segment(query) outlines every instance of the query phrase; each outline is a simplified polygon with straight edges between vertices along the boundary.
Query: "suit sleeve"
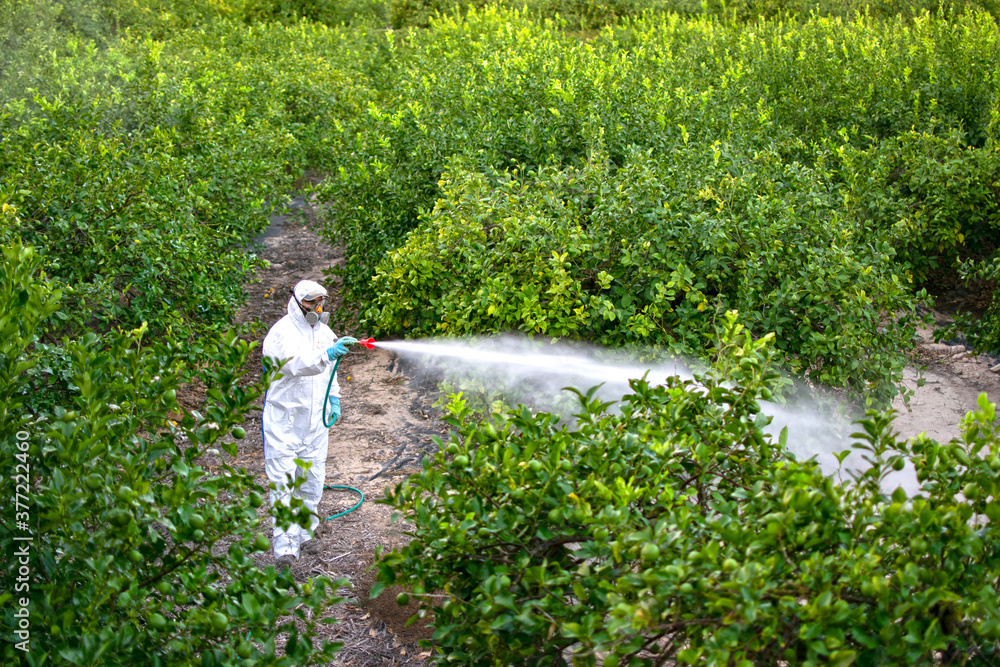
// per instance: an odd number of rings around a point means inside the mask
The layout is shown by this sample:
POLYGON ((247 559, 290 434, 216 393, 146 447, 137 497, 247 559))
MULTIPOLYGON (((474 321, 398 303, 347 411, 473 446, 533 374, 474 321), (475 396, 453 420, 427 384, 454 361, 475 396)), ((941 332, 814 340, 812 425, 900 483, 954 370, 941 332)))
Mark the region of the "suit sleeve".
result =
POLYGON ((326 350, 318 350, 305 355, 301 355, 290 358, 281 369, 281 374, 294 377, 319 375, 324 372, 330 364, 326 350))
POLYGON ((323 373, 328 367, 330 362, 325 348, 317 350, 312 350, 303 354, 295 354, 298 350, 293 349, 282 340, 280 335, 273 337, 269 334, 265 339, 262 354, 272 365, 276 365, 279 360, 287 359, 286 363, 281 367, 281 375, 290 377, 313 376, 323 373))

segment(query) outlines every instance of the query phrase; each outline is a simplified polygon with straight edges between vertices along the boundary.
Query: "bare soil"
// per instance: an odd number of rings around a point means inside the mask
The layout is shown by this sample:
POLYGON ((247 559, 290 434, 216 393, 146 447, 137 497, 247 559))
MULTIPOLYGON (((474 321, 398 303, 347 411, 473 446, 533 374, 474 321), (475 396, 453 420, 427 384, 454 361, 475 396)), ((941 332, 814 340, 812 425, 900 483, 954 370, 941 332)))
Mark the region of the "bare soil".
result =
MULTIPOLYGON (((432 405, 438 396, 411 378, 391 353, 380 349, 369 351, 356 347, 342 362, 339 372, 344 416, 330 431, 326 484, 356 487, 365 494, 365 502, 353 513, 325 522, 319 536, 322 553, 303 556, 292 569, 298 578, 321 575, 349 580, 350 586, 341 590, 346 599, 330 612, 340 622, 327 630, 329 637, 344 644, 333 665, 390 665, 409 666, 426 664, 431 652, 417 645, 418 639, 429 639, 432 631, 424 621, 406 627, 406 622, 416 611, 414 603, 400 608, 395 601, 397 590, 390 589, 374 600, 367 595, 375 577, 370 568, 379 545, 389 550, 406 544, 405 525, 394 521, 389 507, 378 503, 388 485, 395 485, 417 470, 422 456, 437 449, 432 437, 446 433, 432 405)), ((286 214, 273 216, 271 226, 260 239, 259 254, 271 264, 246 286, 247 304, 238 314, 238 322, 254 325, 252 338, 261 343, 269 327, 285 314, 290 288, 301 279, 313 279, 330 288, 333 311, 341 307, 336 282, 324 276, 324 270, 343 261, 342 249, 327 245, 311 228, 317 210, 301 199, 294 201, 286 214)), ((895 426, 907 438, 922 432, 944 441, 958 434, 958 423, 966 412, 975 408, 978 395, 985 391, 994 401, 1000 398, 1000 374, 990 371, 1000 360, 969 355, 961 345, 933 344, 931 331, 923 331, 917 362, 926 366, 924 386, 917 387, 917 368, 907 370, 906 383, 917 391, 908 408, 899 400, 894 406, 900 413, 895 426)), ((236 464, 248 468, 266 486, 259 411, 249 413, 245 425, 248 436, 240 443, 236 464)), ((353 492, 326 490, 320 509, 326 517, 347 509, 357 501, 353 492)), ((259 346, 250 365, 250 381, 260 377, 261 361, 259 346)), ((273 562, 272 554, 258 554, 261 567, 273 562)), ((364 331, 337 331, 338 335, 366 336, 364 331)), ((946 314, 934 313, 939 323, 947 320, 946 314)))
MULTIPOLYGON (((977 409, 977 399, 982 392, 994 403, 1000 399, 1000 360, 992 356, 973 354, 959 341, 950 344, 933 342, 933 329, 922 329, 920 333, 920 342, 916 360, 923 368, 923 386, 918 386, 919 375, 916 365, 907 369, 904 376, 904 384, 916 392, 906 407, 901 398, 894 401, 893 406, 899 413, 894 425, 902 436, 909 438, 922 433, 938 441, 947 441, 959 435, 961 418, 968 412, 977 409)), ((932 310, 935 326, 943 326, 952 320, 948 314, 932 310)))
MULTIPOLYGON (((438 448, 432 438, 443 434, 432 404, 438 397, 418 392, 391 352, 354 346, 338 369, 343 415, 330 431, 326 484, 353 487, 364 493, 365 503, 347 515, 324 522, 317 537, 321 546, 320 554, 303 554, 292 569, 299 579, 322 575, 351 582, 340 593, 347 599, 331 612, 340 623, 328 627, 328 638, 344 643, 333 665, 424 665, 430 654, 416 643, 431 636, 425 621, 406 626, 406 622, 417 610, 415 603, 403 608, 394 602, 398 590, 388 590, 372 601, 368 594, 376 576, 370 569, 379 545, 388 551, 405 544, 404 526, 393 521, 390 508, 377 502, 386 490, 419 469, 420 458, 438 448)), ((291 288, 300 280, 311 279, 328 286, 332 311, 342 307, 335 282, 324 277, 323 271, 342 261, 341 250, 328 246, 310 227, 316 212, 301 199, 292 202, 287 214, 273 216, 270 228, 258 240, 262 246, 257 252, 271 265, 258 273, 257 281, 245 286, 248 300, 237 316, 237 323, 253 325, 251 338, 261 344, 270 326, 285 314, 291 288)), ((246 438, 240 442, 236 464, 256 474, 262 486, 267 487, 259 411, 253 411, 245 421, 246 438)), ((319 508, 322 516, 332 516, 353 506, 359 497, 351 491, 327 489, 319 508)), ((262 371, 259 345, 250 361, 248 380, 257 381, 262 371)), ((262 567, 274 562, 271 552, 256 555, 262 567)), ((339 335, 366 337, 362 331, 335 331, 339 335)))

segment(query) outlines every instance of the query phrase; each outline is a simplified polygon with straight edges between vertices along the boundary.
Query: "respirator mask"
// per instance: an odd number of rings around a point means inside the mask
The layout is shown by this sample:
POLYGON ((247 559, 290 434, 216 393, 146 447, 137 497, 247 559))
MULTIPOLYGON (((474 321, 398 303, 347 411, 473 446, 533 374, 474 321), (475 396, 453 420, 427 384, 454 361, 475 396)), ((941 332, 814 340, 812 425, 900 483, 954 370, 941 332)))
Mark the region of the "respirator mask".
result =
POLYGON ((329 313, 323 311, 323 307, 326 297, 325 293, 314 296, 310 294, 305 296, 303 300, 309 305, 304 304, 297 298, 293 288, 292 293, 293 298, 302 310, 307 322, 311 327, 321 322, 326 325, 329 320, 329 313))

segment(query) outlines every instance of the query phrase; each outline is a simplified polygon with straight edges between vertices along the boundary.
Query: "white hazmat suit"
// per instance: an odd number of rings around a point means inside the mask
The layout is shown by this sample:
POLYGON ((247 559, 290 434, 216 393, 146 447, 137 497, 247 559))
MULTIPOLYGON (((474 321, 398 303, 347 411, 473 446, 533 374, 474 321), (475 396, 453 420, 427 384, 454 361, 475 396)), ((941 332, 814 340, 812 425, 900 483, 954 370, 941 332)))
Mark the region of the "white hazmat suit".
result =
MULTIPOLYGON (((287 360, 281 368, 281 375, 267 389, 263 414, 263 432, 266 475, 276 488, 269 494, 272 507, 278 502, 288 505, 290 497, 288 482, 290 476, 305 476, 305 482, 294 492, 311 512, 316 513, 323 492, 328 445, 328 428, 323 425, 323 408, 328 399, 327 388, 334 367, 326 351, 337 342, 337 335, 324 323, 309 324, 296 300, 302 301, 308 295, 327 291, 314 281, 301 281, 294 288, 295 298, 289 298, 286 315, 273 325, 264 340, 262 354, 273 367, 282 359, 287 360), (297 458, 312 464, 307 472, 293 462, 297 458)), ((275 559, 289 554, 298 559, 301 545, 313 538, 320 519, 314 515, 308 531, 295 523, 285 528, 274 525, 272 543, 275 559)), ((340 398, 340 390, 338 380, 334 376, 329 395, 340 398)))

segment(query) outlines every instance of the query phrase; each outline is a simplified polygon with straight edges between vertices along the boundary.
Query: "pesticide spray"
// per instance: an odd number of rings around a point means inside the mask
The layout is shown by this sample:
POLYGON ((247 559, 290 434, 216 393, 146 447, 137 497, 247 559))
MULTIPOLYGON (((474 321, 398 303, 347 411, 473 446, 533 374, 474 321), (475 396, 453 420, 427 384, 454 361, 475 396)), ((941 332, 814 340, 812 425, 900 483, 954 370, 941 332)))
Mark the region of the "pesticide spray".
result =
MULTIPOLYGON (((643 364, 614 352, 581 345, 539 343, 516 337, 480 339, 364 342, 393 352, 412 365, 416 373, 432 373, 454 387, 473 387, 482 394, 503 397, 507 403, 525 403, 535 409, 556 413, 567 421, 578 407, 577 398, 564 388, 574 387, 583 392, 597 385, 596 397, 614 403, 630 392, 629 380, 644 378, 653 385, 673 376, 692 380, 691 365, 680 360, 643 364)), ((860 461, 860 454, 851 453, 842 470, 836 454, 850 447, 853 417, 830 399, 824 406, 815 398, 783 406, 768 402, 761 402, 763 412, 773 419, 766 430, 775 440, 783 428, 788 428, 789 450, 801 460, 815 456, 825 473, 844 475, 860 461)), ((911 486, 901 474, 893 477, 893 485, 911 486)))
MULTIPOLYGON (((565 387, 574 387, 583 392, 600 384, 595 394, 603 401, 616 402, 631 391, 629 381, 644 378, 652 384, 662 383, 670 376, 693 380, 692 366, 680 360, 642 364, 619 353, 591 346, 564 343, 548 344, 511 336, 493 338, 437 339, 414 341, 358 341, 367 348, 379 347, 393 352, 415 369, 415 374, 428 373, 455 388, 473 388, 483 395, 501 397, 509 404, 523 403, 535 409, 554 413, 569 421, 579 406, 577 398, 565 387)), ((772 419, 764 431, 776 440, 784 427, 788 429, 788 450, 801 460, 815 457, 824 472, 844 482, 851 471, 866 467, 859 452, 850 452, 842 466, 836 455, 850 449, 851 434, 859 429, 852 422, 860 416, 849 413, 845 405, 831 398, 820 399, 807 390, 799 390, 798 398, 784 405, 761 401, 762 411, 772 419)), ((909 464, 907 469, 891 474, 884 482, 887 493, 901 485, 911 496, 920 487, 909 464)))
POLYGON ((582 391, 601 384, 595 395, 605 401, 617 401, 630 391, 629 381, 647 376, 651 383, 661 382, 671 375, 689 379, 693 376, 687 366, 679 362, 653 365, 640 365, 622 355, 596 348, 565 344, 546 344, 513 337, 484 339, 380 342, 375 344, 391 351, 425 371, 436 371, 457 385, 478 388, 482 392, 522 402, 537 410, 554 412, 568 419, 577 405, 575 398, 564 388, 572 386, 582 391))

